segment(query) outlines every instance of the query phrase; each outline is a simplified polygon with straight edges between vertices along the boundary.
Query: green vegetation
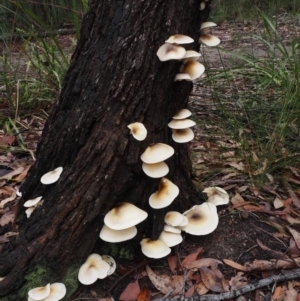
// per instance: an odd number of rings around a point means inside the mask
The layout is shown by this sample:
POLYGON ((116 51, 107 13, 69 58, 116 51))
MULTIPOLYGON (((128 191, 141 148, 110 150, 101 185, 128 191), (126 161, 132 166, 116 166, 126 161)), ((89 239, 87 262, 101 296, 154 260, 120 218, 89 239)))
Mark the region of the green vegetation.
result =
POLYGON ((223 70, 214 71, 210 70, 206 82, 210 89, 214 99, 216 110, 214 119, 205 120, 205 124, 217 125, 224 136, 235 141, 235 145, 239 145, 237 152, 236 162, 242 162, 244 166, 244 172, 257 182, 263 182, 265 177, 272 178, 279 176, 278 172, 287 166, 300 167, 300 121, 299 117, 300 109, 300 41, 298 35, 288 39, 280 35, 274 24, 266 15, 262 15, 264 26, 264 32, 259 35, 252 35, 252 45, 261 45, 259 54, 255 48, 233 52, 220 48, 220 58, 229 57, 223 65, 223 70))
POLYGON ((233 21, 256 20, 261 19, 261 14, 263 13, 269 15, 269 16, 283 14, 295 14, 300 13, 300 2, 297 0, 275 0, 270 1, 246 0, 239 0, 238 3, 234 0, 214 0, 212 6, 211 19, 216 22, 227 21, 233 21))

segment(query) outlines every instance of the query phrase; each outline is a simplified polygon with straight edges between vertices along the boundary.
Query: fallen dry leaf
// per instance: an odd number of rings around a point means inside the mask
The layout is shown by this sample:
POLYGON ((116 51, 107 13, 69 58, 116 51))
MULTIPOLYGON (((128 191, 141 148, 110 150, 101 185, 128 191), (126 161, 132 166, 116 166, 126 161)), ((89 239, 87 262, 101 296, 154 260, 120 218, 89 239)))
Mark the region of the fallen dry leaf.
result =
POLYGON ((239 289, 244 286, 248 283, 247 278, 245 277, 243 272, 239 271, 240 272, 237 272, 236 276, 231 278, 229 282, 229 284, 231 288, 231 290, 235 290, 239 289))
POLYGON ((204 284, 203 282, 199 282, 198 285, 197 283, 195 288, 196 292, 200 295, 203 295, 207 293, 209 290, 204 284))
POLYGON ((15 200, 16 196, 16 192, 14 191, 10 197, 3 199, 5 200, 0 201, 0 210, 2 207, 3 209, 6 203, 7 205, 7 203, 12 201, 15 200))
POLYGON ((227 259, 223 259, 223 261, 226 265, 230 266, 235 269, 245 272, 248 270, 243 266, 231 260, 227 259))
POLYGON ((222 262, 216 259, 212 258, 203 258, 198 260, 197 260, 186 265, 186 268, 189 269, 193 269, 195 268, 200 269, 202 267, 217 267, 218 264, 222 264, 222 262))
POLYGON ((192 297, 195 291, 195 289, 196 285, 192 285, 185 293, 185 297, 187 298, 192 297))
POLYGON ((139 286, 138 279, 136 281, 129 284, 127 286, 120 296, 119 299, 123 301, 133 301, 137 300, 139 295, 141 291, 139 286))
POLYGON ((15 142, 16 138, 14 135, 6 135, 8 136, 4 136, 0 137, 0 145, 8 145, 10 146, 15 142))
POLYGON ((292 235, 298 248, 300 249, 300 233, 294 229, 290 227, 287 227, 289 231, 292 235))
POLYGON ((3 226, 7 224, 9 224, 9 223, 14 221, 14 217, 15 215, 13 211, 9 211, 3 215, 0 219, 0 225, 3 226))
POLYGON ((24 169, 22 173, 20 173, 15 179, 14 177, 14 181, 21 182, 19 181, 23 181, 26 176, 27 176, 28 172, 30 169, 32 165, 27 166, 25 169, 24 169))
POLYGON ((262 250, 266 251, 271 255, 269 256, 275 258, 279 259, 288 258, 285 254, 279 251, 273 250, 266 246, 258 239, 256 240, 258 245, 262 250))
POLYGON ((24 171, 24 167, 21 166, 17 168, 4 176, 0 178, 1 179, 9 180, 13 178, 14 176, 18 175, 24 171))
POLYGON ((212 291, 214 292, 221 293, 225 291, 223 287, 222 282, 223 276, 221 277, 215 273, 215 272, 210 269, 206 267, 202 267, 199 269, 202 281, 206 287, 207 288, 212 291))
POLYGON ((181 266, 184 267, 185 267, 196 260, 199 254, 203 252, 203 249, 204 248, 200 247, 193 253, 192 253, 185 257, 186 258, 182 261, 181 266))
POLYGON ((286 290, 286 294, 284 300, 285 301, 297 301, 297 298, 298 294, 294 287, 292 282, 290 282, 292 281, 288 282, 288 289, 286 290))
POLYGON ((150 299, 150 292, 149 288, 146 287, 142 289, 138 296, 138 297, 137 301, 149 301, 150 299))
POLYGON ((177 272, 177 257, 176 255, 174 256, 168 256, 167 259, 169 267, 173 274, 176 274, 177 272))
POLYGON ((146 270, 149 277, 149 278, 155 287, 161 292, 165 294, 170 293, 171 297, 172 296, 183 293, 182 292, 184 287, 184 278, 185 277, 176 275, 169 277, 171 276, 165 275, 156 275, 151 268, 147 265, 146 266, 146 270))

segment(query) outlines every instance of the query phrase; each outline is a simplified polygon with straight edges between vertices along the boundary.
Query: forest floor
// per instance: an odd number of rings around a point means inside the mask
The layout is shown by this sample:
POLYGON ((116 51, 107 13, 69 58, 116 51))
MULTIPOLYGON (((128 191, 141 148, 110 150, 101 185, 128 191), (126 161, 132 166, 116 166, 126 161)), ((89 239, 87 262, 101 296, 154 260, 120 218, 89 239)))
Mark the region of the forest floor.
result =
MULTIPOLYGON (((97 283, 83 290, 79 290, 72 300, 144 300, 164 300, 184 297, 187 301, 193 296, 194 300, 271 301, 299 301, 300 275, 300 173, 294 166, 286 167, 279 181, 270 175, 269 180, 258 185, 253 182, 253 175, 246 168, 242 159, 236 154, 240 145, 224 135, 221 125, 201 122, 215 117, 218 112, 211 93, 211 87, 198 81, 195 85, 190 100, 190 107, 197 125, 195 129, 195 138, 191 144, 191 157, 193 161, 193 174, 195 183, 201 190, 210 186, 220 186, 230 194, 230 203, 219 209, 220 222, 218 228, 211 234, 201 237, 185 235, 182 245, 173 248, 171 255, 164 259, 135 262, 125 262, 118 263, 117 271, 105 281, 97 283), (250 289, 239 296, 242 286, 250 289), (104 290, 109 293, 106 299, 102 294, 104 290), (264 281, 262 287, 258 287, 258 281, 264 281), (287 280, 291 272, 294 280, 287 280), (235 291, 231 296, 227 293, 235 291)), ((18 237, 17 225, 11 226, 14 219, 14 209, 19 198, 16 194, 17 189, 25 178, 29 169, 35 158, 34 153, 43 128, 44 119, 37 115, 31 115, 20 121, 25 130, 21 133, 30 156, 18 155, 18 147, 14 147, 16 136, 7 136, 4 129, 0 131, 0 253, 3 245, 18 237)), ((250 33, 260 30, 261 25, 256 22, 232 23, 223 22, 213 33, 222 38, 222 47, 229 50, 251 46, 258 57, 264 55, 264 49, 260 43, 253 44, 250 33)), ((206 50, 205 59, 210 62, 210 68, 221 69, 229 58, 225 54, 221 60, 218 50, 206 50)), ((293 35, 300 35, 300 23, 295 32, 291 32, 283 21, 277 29, 289 39, 293 35)), ((61 42, 69 45, 67 40, 72 37, 62 37, 61 42)))

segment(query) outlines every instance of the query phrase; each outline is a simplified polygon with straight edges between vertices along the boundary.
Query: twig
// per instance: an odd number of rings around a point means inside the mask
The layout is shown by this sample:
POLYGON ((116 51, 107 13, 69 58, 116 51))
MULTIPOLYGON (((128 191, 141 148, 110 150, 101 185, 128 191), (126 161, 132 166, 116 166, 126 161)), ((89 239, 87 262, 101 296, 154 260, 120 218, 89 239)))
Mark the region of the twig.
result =
POLYGON ((298 270, 298 272, 286 274, 284 275, 278 275, 267 278, 260 280, 256 283, 247 285, 239 289, 217 295, 208 295, 192 297, 187 298, 179 296, 171 299, 162 299, 162 298, 154 300, 155 301, 211 301, 217 301, 226 300, 237 297, 246 293, 251 292, 257 289, 267 286, 276 282, 280 282, 285 281, 292 280, 300 277, 300 273, 298 270))

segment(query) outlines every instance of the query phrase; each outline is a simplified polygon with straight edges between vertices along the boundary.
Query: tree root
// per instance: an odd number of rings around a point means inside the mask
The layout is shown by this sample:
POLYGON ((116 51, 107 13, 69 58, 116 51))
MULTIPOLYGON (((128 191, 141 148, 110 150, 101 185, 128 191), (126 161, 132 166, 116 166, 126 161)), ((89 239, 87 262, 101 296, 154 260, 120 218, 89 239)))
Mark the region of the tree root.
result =
POLYGON ((216 295, 206 295, 202 296, 190 297, 187 298, 183 296, 179 296, 171 299, 169 299, 165 297, 158 299, 154 300, 157 301, 215 301, 226 300, 237 297, 244 294, 269 285, 278 282, 286 281, 296 279, 300 277, 300 271, 297 271, 297 272, 285 274, 286 275, 277 275, 257 281, 256 283, 247 285, 239 289, 232 291, 216 295))

